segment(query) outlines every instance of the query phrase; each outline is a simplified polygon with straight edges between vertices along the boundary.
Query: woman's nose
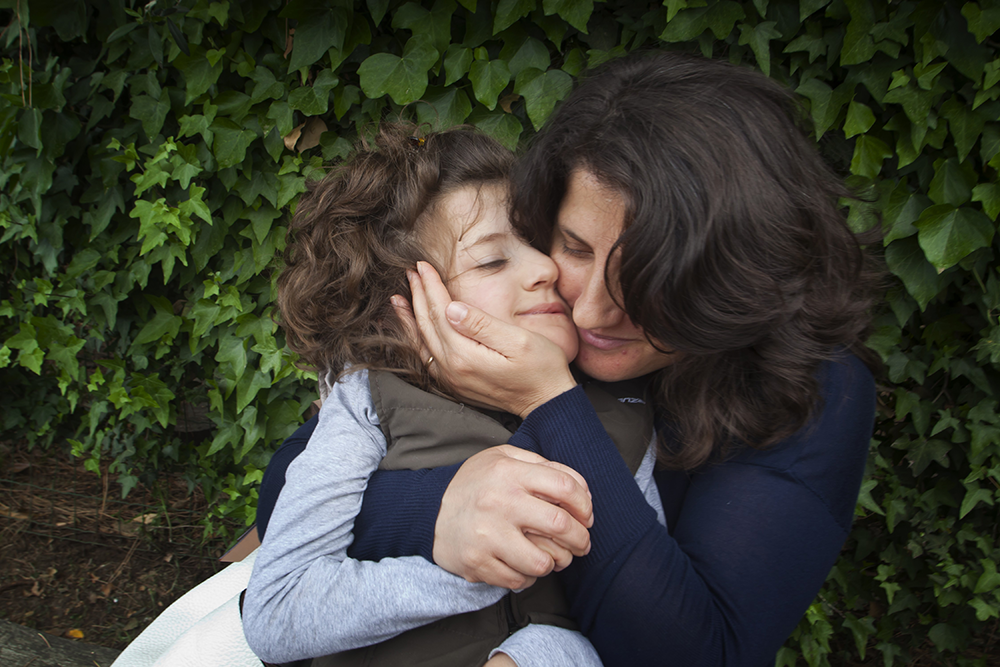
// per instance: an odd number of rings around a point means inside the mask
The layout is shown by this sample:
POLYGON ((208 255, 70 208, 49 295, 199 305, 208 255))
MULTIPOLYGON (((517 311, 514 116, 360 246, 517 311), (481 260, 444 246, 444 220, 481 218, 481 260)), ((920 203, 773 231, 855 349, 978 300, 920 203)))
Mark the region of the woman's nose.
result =
POLYGON ((625 316, 624 312, 615 302, 605 283, 603 271, 594 269, 588 277, 580 294, 572 305, 574 322, 578 328, 591 330, 613 327, 621 323, 625 316))

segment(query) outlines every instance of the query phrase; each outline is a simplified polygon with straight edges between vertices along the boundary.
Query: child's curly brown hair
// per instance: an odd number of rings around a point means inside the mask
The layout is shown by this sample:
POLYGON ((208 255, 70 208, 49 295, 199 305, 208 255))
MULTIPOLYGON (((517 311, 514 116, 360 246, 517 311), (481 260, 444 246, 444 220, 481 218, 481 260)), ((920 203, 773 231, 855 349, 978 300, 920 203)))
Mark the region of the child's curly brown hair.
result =
POLYGON ((389 302, 394 294, 410 295, 405 270, 414 268, 418 260, 434 261, 426 249, 435 239, 421 232, 443 197, 463 187, 499 184, 505 188, 514 155, 495 140, 470 128, 458 128, 417 138, 415 125, 383 124, 372 140, 361 140, 350 157, 320 181, 309 183, 289 224, 283 269, 277 281, 279 318, 289 347, 301 356, 300 366, 340 377, 348 367, 393 371, 415 386, 427 389, 434 386, 414 343, 389 302))

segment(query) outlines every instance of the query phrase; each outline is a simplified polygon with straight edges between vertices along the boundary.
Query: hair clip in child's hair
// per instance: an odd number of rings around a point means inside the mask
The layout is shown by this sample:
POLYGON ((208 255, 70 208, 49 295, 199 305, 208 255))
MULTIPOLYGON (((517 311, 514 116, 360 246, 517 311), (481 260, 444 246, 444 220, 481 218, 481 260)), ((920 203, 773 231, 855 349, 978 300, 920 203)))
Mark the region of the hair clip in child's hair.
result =
POLYGON ((414 147, 419 148, 424 146, 426 142, 426 137, 419 137, 414 135, 409 137, 409 141, 414 147))

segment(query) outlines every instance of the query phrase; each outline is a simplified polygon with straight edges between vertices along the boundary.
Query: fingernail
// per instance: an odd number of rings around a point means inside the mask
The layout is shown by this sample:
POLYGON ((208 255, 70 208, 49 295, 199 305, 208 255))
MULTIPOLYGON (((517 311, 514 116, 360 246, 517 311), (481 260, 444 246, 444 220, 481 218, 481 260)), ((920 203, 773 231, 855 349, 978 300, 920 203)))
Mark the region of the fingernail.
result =
POLYGON ((418 261, 416 267, 417 267, 417 271, 421 277, 424 275, 426 270, 426 262, 420 261, 418 261))
POLYGON ((396 295, 390 297, 390 301, 391 305, 397 308, 402 307, 402 300, 400 296, 396 295))
POLYGON ((406 271, 406 275, 409 282, 411 282, 411 283, 417 279, 417 274, 414 270, 407 269, 406 271))
POLYGON ((449 321, 455 324, 461 323, 468 311, 468 308, 463 304, 459 302, 451 302, 446 308, 446 316, 449 321))

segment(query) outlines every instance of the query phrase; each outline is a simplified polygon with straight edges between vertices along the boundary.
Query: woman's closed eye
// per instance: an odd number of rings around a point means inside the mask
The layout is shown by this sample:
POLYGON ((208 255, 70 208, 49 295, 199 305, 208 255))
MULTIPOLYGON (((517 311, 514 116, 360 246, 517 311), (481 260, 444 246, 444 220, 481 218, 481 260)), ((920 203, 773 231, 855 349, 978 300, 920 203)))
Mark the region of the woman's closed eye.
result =
POLYGON ((560 242, 560 251, 564 254, 576 258, 581 258, 586 257, 592 254, 592 251, 588 248, 574 248, 567 244, 565 240, 560 242))

